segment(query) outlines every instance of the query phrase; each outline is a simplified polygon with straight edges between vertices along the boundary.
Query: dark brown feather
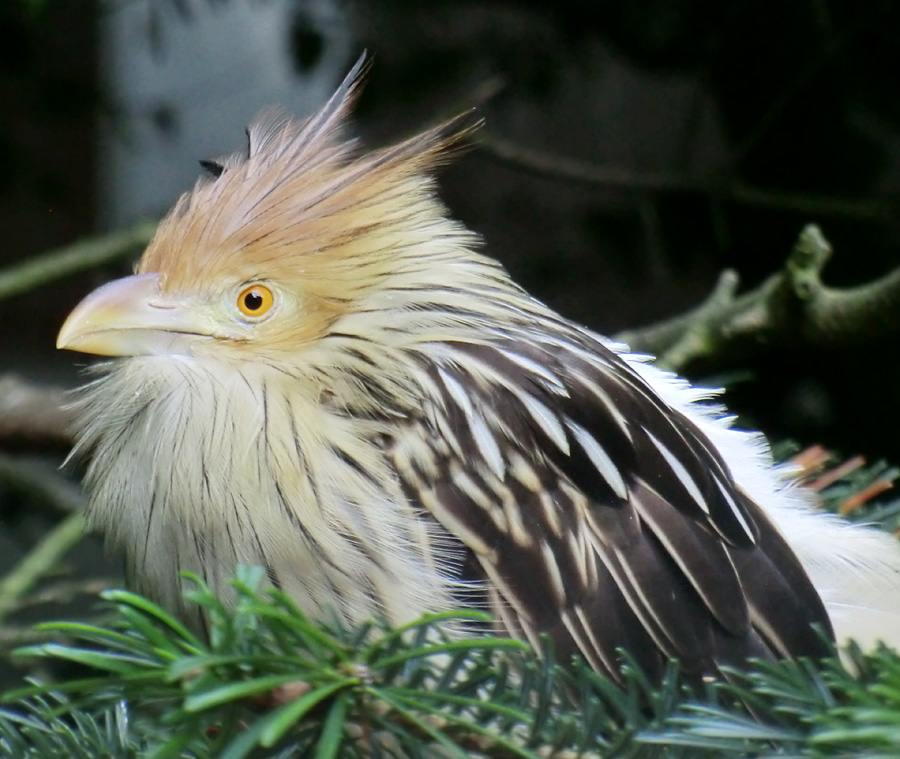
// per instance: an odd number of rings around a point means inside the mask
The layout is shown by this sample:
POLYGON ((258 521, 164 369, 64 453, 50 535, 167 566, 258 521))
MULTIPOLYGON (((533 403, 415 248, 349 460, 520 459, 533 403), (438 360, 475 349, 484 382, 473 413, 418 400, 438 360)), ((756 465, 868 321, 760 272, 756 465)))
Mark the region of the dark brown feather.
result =
POLYGON ((660 674, 667 658, 679 659, 684 670, 696 676, 714 675, 723 664, 738 664, 750 656, 772 657, 825 654, 827 648, 811 622, 830 632, 826 611, 799 563, 756 504, 739 491, 719 454, 693 423, 668 407, 620 357, 584 333, 560 331, 574 346, 569 353, 558 337, 545 342, 497 339, 496 344, 451 344, 456 360, 428 370, 435 387, 445 389, 435 411, 450 439, 422 414, 405 433, 427 443, 437 474, 428 475, 409 461, 396 466, 407 493, 474 553, 501 627, 537 643, 540 632, 549 634, 561 660, 580 653, 598 670, 617 678, 618 647, 628 648, 649 674, 660 674), (487 455, 495 441, 501 450, 504 470, 499 474, 487 455), (460 387, 470 396, 463 406, 457 401, 460 387), (488 429, 494 441, 479 440, 488 429))

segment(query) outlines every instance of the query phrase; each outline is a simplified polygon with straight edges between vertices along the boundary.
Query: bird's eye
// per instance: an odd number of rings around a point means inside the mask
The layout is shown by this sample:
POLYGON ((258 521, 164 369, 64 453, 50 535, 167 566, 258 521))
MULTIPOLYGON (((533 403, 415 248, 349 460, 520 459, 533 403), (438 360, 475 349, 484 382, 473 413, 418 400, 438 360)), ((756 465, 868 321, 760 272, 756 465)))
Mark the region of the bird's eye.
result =
POLYGON ((258 317, 263 315, 269 311, 274 303, 274 297, 272 291, 264 285, 260 284, 254 284, 243 289, 239 295, 237 304, 240 311, 245 315, 251 317, 258 317))

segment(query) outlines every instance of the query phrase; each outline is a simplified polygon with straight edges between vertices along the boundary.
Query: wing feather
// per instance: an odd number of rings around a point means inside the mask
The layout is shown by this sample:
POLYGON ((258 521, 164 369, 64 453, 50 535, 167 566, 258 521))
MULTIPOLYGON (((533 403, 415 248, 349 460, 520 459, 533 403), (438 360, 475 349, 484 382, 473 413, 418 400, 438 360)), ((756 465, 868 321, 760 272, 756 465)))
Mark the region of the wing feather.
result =
POLYGON ((825 653, 825 644, 809 623, 830 630, 826 610, 796 558, 760 508, 739 490, 720 455, 689 419, 665 405, 620 356, 582 331, 571 331, 567 343, 558 336, 541 341, 495 337, 492 343, 442 343, 439 363, 423 363, 423 385, 439 396, 424 399, 422 410, 412 414, 394 442, 394 462, 405 493, 471 550, 496 618, 504 630, 537 643, 540 633, 549 634, 561 659, 580 653, 598 670, 618 678, 618 647, 628 648, 649 674, 661 672, 667 658, 678 658, 686 671, 702 677, 751 656, 790 656, 825 653))

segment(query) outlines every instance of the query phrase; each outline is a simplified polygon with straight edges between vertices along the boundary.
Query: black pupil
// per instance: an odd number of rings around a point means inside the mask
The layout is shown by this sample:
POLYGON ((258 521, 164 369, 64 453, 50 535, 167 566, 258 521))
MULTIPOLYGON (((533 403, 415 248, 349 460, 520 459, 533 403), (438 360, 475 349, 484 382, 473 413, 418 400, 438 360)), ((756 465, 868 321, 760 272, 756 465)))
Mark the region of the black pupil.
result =
POLYGON ((246 308, 251 311, 259 310, 263 304, 263 296, 258 291, 252 290, 245 295, 244 302, 246 308))

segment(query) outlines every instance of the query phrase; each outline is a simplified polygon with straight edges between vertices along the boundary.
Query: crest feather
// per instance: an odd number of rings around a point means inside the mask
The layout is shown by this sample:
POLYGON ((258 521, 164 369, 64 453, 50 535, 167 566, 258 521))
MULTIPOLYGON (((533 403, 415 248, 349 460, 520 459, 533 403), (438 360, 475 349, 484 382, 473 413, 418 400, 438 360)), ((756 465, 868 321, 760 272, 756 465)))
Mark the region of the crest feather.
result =
POLYGON ((275 109, 265 109, 247 130, 249 156, 262 155, 269 162, 280 159, 286 150, 290 150, 294 155, 301 154, 308 148, 314 148, 319 144, 331 142, 351 113, 371 64, 363 53, 336 90, 325 104, 297 130, 288 129, 292 121, 275 109), (288 140, 284 140, 285 132, 293 132, 288 140))
POLYGON ((475 127, 467 113, 387 148, 361 154, 356 140, 341 136, 361 87, 368 62, 362 56, 329 100, 308 120, 296 121, 271 108, 263 112, 248 129, 248 151, 209 164, 215 177, 206 177, 180 199, 160 225, 137 269, 141 272, 158 272, 166 290, 195 289, 226 277, 231 280, 290 277, 302 272, 306 286, 325 299, 345 300, 366 283, 376 285, 380 275, 396 267, 399 258, 433 239, 464 234, 460 225, 447 220, 429 173, 449 150, 475 127))

